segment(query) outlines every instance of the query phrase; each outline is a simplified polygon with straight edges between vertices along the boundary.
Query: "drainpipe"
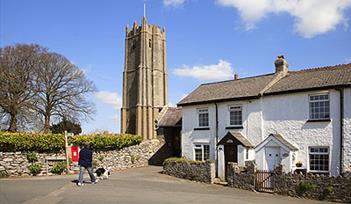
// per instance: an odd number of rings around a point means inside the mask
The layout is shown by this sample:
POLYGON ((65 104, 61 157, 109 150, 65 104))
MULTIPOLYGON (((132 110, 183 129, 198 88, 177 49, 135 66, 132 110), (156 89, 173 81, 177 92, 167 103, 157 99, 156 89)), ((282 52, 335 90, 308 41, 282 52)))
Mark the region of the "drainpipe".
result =
POLYGON ((338 89, 340 96, 340 156, 339 154, 340 158, 340 174, 344 173, 343 172, 343 152, 344 147, 343 143, 344 139, 343 128, 344 110, 344 101, 343 103, 344 97, 344 91, 341 87, 340 89, 338 89))
POLYGON ((215 132, 216 142, 215 140, 216 144, 215 144, 216 146, 216 179, 218 176, 218 162, 219 164, 218 159, 218 107, 217 103, 215 103, 216 115, 215 113, 216 117, 216 125, 215 132))

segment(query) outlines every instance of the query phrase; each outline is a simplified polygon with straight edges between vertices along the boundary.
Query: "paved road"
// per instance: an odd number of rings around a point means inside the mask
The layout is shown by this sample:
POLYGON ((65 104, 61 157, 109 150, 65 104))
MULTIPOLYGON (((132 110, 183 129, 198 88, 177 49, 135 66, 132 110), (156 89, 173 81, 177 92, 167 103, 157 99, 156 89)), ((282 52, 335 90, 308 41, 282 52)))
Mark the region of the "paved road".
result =
MULTIPOLYGON (((87 183, 82 187, 77 187, 72 181, 76 179, 76 175, 40 178, 14 179, 4 179, 0 180, 0 203, 3 204, 23 203, 28 204, 41 204, 68 203, 101 204, 105 203, 124 204, 149 204, 174 204, 186 204, 190 203, 209 204, 271 204, 290 204, 294 203, 313 204, 327 204, 327 202, 323 202, 293 198, 263 193, 258 193, 225 187, 205 184, 174 178, 166 175, 160 174, 161 168, 157 167, 145 167, 147 168, 132 169, 113 173, 109 180, 104 180, 95 185, 87 183)), ((88 175, 84 175, 87 181, 88 175)))

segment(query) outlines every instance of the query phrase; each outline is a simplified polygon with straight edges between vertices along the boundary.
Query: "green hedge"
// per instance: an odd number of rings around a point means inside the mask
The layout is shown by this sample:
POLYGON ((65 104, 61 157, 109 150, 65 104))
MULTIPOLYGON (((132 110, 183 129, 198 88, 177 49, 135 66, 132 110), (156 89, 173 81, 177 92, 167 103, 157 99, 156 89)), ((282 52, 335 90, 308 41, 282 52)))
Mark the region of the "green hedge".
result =
MULTIPOLYGON (((42 134, 22 133, 18 133, 0 132, 0 152, 28 151, 43 152, 58 152, 64 150, 64 136, 61 134, 42 134)), ((124 135, 112 134, 95 134, 93 135, 86 135, 69 137, 69 143, 75 145, 81 146, 83 142, 90 142, 92 149, 99 150, 118 150, 130 146, 138 144, 142 141, 141 137, 134 135, 122 134, 124 135)))
POLYGON ((42 134, 22 133, 18 133, 0 132, 0 151, 6 152, 21 151, 26 151, 49 152, 58 152, 64 149, 64 136, 60 134, 42 134))
POLYGON ((118 150, 123 148, 126 147, 138 144, 143 140, 140 136, 127 134, 120 135, 114 134, 95 134, 93 135, 86 135, 70 137, 69 139, 69 143, 74 145, 81 146, 85 142, 89 142, 92 149, 99 150, 118 150))

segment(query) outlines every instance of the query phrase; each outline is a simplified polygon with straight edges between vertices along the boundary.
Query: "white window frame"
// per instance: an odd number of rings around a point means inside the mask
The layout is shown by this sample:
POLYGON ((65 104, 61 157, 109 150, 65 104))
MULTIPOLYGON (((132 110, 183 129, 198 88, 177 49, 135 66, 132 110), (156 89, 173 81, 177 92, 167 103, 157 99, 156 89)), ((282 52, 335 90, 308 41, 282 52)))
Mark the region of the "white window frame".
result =
POLYGON ((198 127, 202 128, 206 128, 209 127, 209 115, 210 117, 209 113, 209 109, 207 108, 198 108, 197 110, 197 114, 198 122, 197 120, 198 124, 198 127), (200 121, 200 114, 205 114, 203 113, 207 113, 207 126, 201 124, 200 121))
POLYGON ((229 126, 232 127, 242 127, 243 125, 243 110, 242 105, 230 105, 229 107, 228 105, 229 117, 229 126), (237 112, 235 111, 240 111, 241 113, 241 124, 231 124, 231 113, 233 112, 237 112))
POLYGON ((329 173, 330 171, 330 164, 331 160, 330 155, 330 150, 329 146, 309 146, 308 149, 308 166, 309 172, 316 173, 329 173), (311 158, 310 160, 311 150, 313 148, 326 148, 327 150, 327 152, 314 152, 311 154, 316 155, 328 155, 328 171, 320 170, 311 170, 311 158))
POLYGON ((194 143, 193 148, 194 161, 205 161, 210 160, 210 152, 211 152, 210 148, 210 144, 206 143, 194 143), (196 150, 201 150, 201 160, 196 160, 196 150), (205 149, 204 147, 205 145, 208 146, 208 159, 205 159, 205 149))
MULTIPOLYGON (((312 94, 308 95, 309 105, 309 120, 325 120, 330 119, 330 96, 328 92, 324 92, 320 93, 312 94), (317 102, 328 102, 328 105, 329 109, 328 107, 329 111, 324 113, 328 113, 328 117, 320 118, 322 117, 317 118, 313 118, 312 115, 313 115, 312 112, 312 105, 310 104, 315 103, 317 102), (316 96, 326 96, 324 95, 328 96, 328 99, 315 100, 311 100, 311 97, 316 96)), ((322 112, 318 112, 319 114, 322 112)))

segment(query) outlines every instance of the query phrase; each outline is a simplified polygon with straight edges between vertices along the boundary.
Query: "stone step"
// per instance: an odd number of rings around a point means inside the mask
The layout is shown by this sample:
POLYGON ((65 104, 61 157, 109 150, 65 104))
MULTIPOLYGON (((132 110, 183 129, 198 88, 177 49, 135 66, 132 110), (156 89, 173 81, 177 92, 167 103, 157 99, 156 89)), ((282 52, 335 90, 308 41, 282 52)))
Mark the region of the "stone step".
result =
POLYGON ((214 180, 214 184, 225 186, 228 186, 228 183, 225 181, 221 181, 219 178, 215 178, 214 180))

